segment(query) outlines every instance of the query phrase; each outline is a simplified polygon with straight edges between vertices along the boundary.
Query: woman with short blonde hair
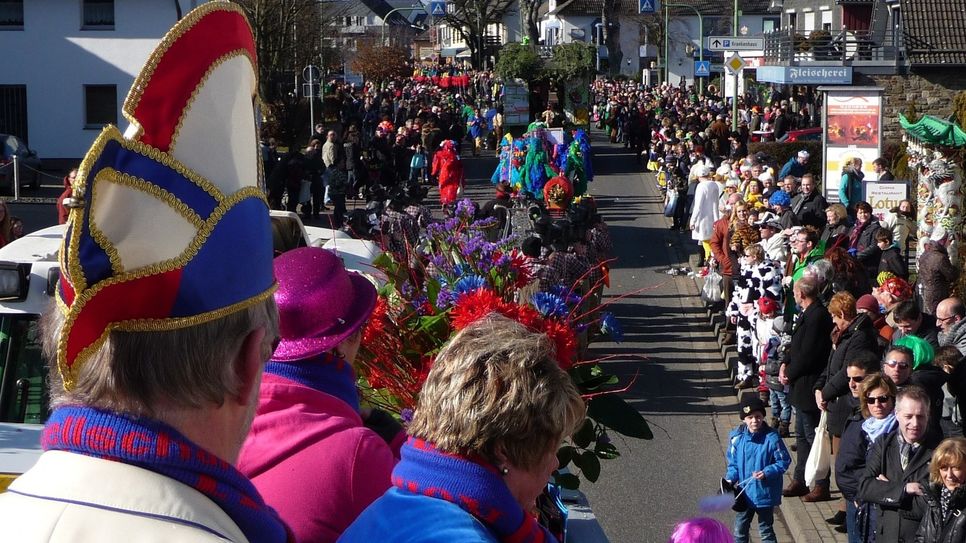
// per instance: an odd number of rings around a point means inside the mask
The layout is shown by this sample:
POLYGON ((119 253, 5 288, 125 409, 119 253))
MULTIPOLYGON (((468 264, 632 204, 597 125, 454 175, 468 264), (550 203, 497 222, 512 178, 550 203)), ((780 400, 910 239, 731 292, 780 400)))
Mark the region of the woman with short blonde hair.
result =
POLYGON ((557 465, 556 450, 563 439, 571 434, 585 415, 585 405, 567 373, 555 361, 553 346, 545 335, 532 332, 521 324, 500 315, 490 315, 461 330, 438 354, 425 383, 409 430, 411 436, 392 475, 393 487, 369 507, 343 535, 340 542, 399 541, 498 541, 510 538, 525 540, 553 537, 529 515, 557 465))
POLYGON ((927 543, 961 543, 966 541, 966 517, 963 513, 966 508, 966 468, 966 438, 956 437, 945 440, 937 447, 931 458, 929 484, 924 488, 923 497, 928 507, 924 515, 915 540, 927 543))

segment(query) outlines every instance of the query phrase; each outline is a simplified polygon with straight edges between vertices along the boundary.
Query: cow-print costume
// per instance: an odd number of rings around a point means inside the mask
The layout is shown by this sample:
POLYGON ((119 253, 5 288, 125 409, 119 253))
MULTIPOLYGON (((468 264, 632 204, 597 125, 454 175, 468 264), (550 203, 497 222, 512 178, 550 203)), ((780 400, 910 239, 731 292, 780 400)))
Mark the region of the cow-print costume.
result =
POLYGON ((737 376, 740 381, 757 374, 752 337, 755 327, 753 322, 755 303, 762 296, 769 296, 782 304, 782 269, 766 256, 764 261, 750 266, 743 262, 741 266, 741 275, 735 283, 731 300, 726 310, 727 317, 736 319, 736 335, 738 355, 738 369, 737 376))

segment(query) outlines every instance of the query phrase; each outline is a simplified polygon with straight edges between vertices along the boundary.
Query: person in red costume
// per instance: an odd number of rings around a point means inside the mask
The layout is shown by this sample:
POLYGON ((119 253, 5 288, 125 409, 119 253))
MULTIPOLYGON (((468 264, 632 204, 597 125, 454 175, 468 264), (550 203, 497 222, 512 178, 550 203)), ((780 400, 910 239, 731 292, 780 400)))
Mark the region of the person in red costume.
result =
POLYGON ((459 190, 463 185, 465 180, 463 165, 456 151, 456 143, 452 140, 445 140, 441 145, 439 150, 434 155, 432 167, 432 174, 438 179, 441 205, 446 206, 452 204, 456 201, 459 190))
POLYGON ((73 190, 72 186, 78 172, 76 168, 70 171, 68 175, 63 178, 64 190, 57 200, 56 204, 58 212, 58 224, 65 224, 67 221, 69 209, 65 206, 64 201, 72 196, 73 190))

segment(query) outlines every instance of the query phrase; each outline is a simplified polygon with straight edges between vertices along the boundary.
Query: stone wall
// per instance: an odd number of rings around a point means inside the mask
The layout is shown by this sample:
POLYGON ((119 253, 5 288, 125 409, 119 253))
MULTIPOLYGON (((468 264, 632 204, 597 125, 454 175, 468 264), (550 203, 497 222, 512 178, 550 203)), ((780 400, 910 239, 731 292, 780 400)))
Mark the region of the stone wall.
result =
POLYGON ((929 114, 946 119, 953 113, 953 98, 959 91, 966 91, 966 79, 963 75, 964 67, 951 67, 947 69, 936 70, 932 69, 917 71, 902 75, 866 75, 856 73, 852 84, 858 86, 878 86, 884 89, 883 133, 885 140, 898 140, 902 132, 898 122, 898 114, 907 110, 910 104, 914 104, 919 115, 929 114))

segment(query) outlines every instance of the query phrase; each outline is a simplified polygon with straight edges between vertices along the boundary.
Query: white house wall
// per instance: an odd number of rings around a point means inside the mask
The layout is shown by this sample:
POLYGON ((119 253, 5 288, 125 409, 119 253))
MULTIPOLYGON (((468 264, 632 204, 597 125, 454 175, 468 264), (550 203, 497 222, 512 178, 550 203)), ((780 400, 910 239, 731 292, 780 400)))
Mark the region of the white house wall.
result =
MULTIPOLYGON (((173 2, 149 0, 116 0, 114 30, 81 30, 81 0, 24 1, 24 25, 22 31, 0 31, 0 49, 6 52, 0 74, 0 85, 26 85, 29 144, 43 158, 81 158, 100 129, 85 129, 84 85, 117 85, 117 117, 123 131, 128 124, 119 111, 135 76, 159 40, 176 21, 177 13, 173 2)), ((182 0, 183 13, 204 1, 182 0)))

